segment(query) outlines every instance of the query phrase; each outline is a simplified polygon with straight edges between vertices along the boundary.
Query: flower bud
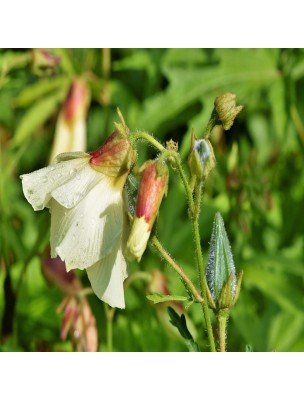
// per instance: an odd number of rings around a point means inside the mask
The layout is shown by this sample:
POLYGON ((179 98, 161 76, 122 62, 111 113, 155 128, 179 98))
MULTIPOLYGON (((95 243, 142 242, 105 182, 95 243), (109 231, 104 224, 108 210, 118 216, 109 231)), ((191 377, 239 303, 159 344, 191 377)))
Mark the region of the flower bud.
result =
POLYGON ((44 73, 51 74, 53 71, 55 66, 60 63, 61 59, 60 57, 52 54, 46 49, 32 49, 32 66, 33 72, 39 75, 43 74, 44 73))
POLYGON ((51 153, 50 160, 51 161, 59 154, 65 152, 82 151, 86 151, 86 118, 90 95, 87 87, 81 78, 76 78, 71 85, 69 92, 60 112, 57 122, 55 132, 55 137, 51 153))
POLYGON ((198 181, 205 181, 213 168, 214 168, 216 162, 212 146, 208 139, 200 139, 198 140, 193 130, 192 132, 191 147, 191 151, 188 160, 189 168, 190 166, 191 175, 196 177, 198 181))
POLYGON ((168 167, 163 162, 156 160, 152 161, 148 161, 141 167, 142 174, 138 192, 136 211, 131 231, 127 244, 127 255, 130 260, 136 259, 139 262, 146 248, 148 240, 150 236, 153 225, 158 213, 161 202, 164 195, 167 191, 168 181, 168 167))
POLYGON ((225 228, 223 220, 220 213, 216 213, 213 226, 208 262, 206 270, 206 277, 208 286, 207 295, 210 308, 221 309, 228 309, 232 307, 237 300, 239 294, 242 276, 242 272, 237 279, 232 253, 231 249, 225 228))
POLYGON ((221 124, 225 130, 229 130, 233 124, 236 117, 241 111, 244 107, 241 105, 236 107, 236 95, 231 93, 227 93, 223 95, 216 98, 214 104, 215 108, 214 109, 217 119, 217 123, 221 124))

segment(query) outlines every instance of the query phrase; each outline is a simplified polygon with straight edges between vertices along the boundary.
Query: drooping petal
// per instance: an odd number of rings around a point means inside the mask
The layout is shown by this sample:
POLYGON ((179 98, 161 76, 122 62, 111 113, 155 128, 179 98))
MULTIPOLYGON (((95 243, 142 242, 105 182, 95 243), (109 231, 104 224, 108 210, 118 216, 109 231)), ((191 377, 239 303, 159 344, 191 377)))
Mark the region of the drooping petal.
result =
POLYGON ((35 211, 40 210, 47 206, 51 198, 51 192, 62 185, 70 179, 71 179, 71 171, 78 173, 86 166, 88 166, 89 155, 85 153, 79 153, 83 156, 73 158, 57 164, 53 164, 49 166, 28 174, 21 175, 23 190, 25 196, 29 203, 31 204, 35 211))
POLYGON ((110 253, 120 240, 122 232, 123 211, 122 196, 120 190, 115 187, 111 178, 105 177, 99 183, 95 185, 75 207, 68 209, 59 204, 56 200, 52 199, 50 207, 51 211, 51 254, 53 258, 59 255, 61 259, 65 261, 66 265, 68 271, 74 268, 78 268, 83 269, 91 266, 101 259, 105 257, 110 253))
POLYGON ((78 204, 97 183, 106 178, 103 174, 99 173, 93 169, 88 165, 78 171, 76 168, 70 170, 70 179, 62 185, 57 188, 51 192, 51 196, 61 205, 66 208, 71 208, 78 204))
POLYGON ((94 292, 99 298, 107 303, 112 307, 125 308, 124 293, 123 282, 127 276, 127 265, 121 250, 121 244, 117 248, 106 257, 102 259, 94 265, 86 270, 94 292))

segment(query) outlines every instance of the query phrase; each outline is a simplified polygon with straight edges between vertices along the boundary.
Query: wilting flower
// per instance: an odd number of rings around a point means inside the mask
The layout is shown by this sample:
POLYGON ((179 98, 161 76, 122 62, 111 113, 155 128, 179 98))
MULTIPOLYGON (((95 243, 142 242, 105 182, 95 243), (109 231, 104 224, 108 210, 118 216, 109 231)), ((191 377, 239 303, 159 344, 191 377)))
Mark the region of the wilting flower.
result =
POLYGON ((21 176, 24 194, 26 198, 35 210, 41 210, 46 207, 50 209, 51 215, 51 257, 59 255, 66 265, 67 271, 75 268, 86 269, 93 289, 98 297, 113 307, 124 308, 125 304, 124 299, 123 282, 127 275, 127 266, 124 256, 124 243, 128 228, 125 207, 123 200, 123 189, 129 171, 136 159, 136 154, 129 140, 127 127, 123 124, 116 124, 116 129, 106 141, 103 146, 96 151, 91 153, 77 152, 58 155, 53 164, 32 173, 21 176))
POLYGON ((135 215, 127 245, 127 255, 130 260, 135 259, 140 260, 146 248, 154 222, 157 216, 162 199, 167 190, 168 182, 168 167, 161 161, 156 160, 152 161, 148 161, 141 167, 142 174, 138 192, 137 202, 135 215))
POLYGON ((86 117, 89 100, 89 94, 88 89, 84 82, 81 78, 75 78, 71 86, 66 99, 59 114, 55 131, 55 136, 50 157, 50 161, 53 161, 57 155, 65 152, 84 151, 86 150, 86 117))
POLYGON ((60 289, 65 296, 58 308, 57 312, 63 311, 63 316, 60 336, 62 340, 66 339, 69 331, 74 350, 79 351, 98 351, 98 333, 96 325, 96 321, 89 304, 86 298, 82 294, 83 287, 81 282, 77 276, 73 271, 66 272, 65 263, 57 257, 54 260, 47 256, 43 261, 42 266, 42 270, 47 280, 60 289))

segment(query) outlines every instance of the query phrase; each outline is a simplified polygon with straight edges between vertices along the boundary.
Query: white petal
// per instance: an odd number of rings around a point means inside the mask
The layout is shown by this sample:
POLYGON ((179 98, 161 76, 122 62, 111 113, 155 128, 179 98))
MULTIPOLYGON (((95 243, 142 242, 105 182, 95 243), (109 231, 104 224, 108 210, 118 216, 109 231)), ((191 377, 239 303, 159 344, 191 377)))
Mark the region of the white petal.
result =
POLYGON ((112 179, 104 177, 76 206, 70 209, 63 207, 53 199, 50 204, 51 212, 51 249, 52 257, 59 255, 66 263, 67 270, 75 268, 88 268, 110 253, 120 240, 123 226, 123 211, 122 196, 119 189, 115 188, 112 183, 112 179))
POLYGON ((140 217, 135 217, 132 227, 131 232, 128 239, 126 249, 127 257, 130 261, 135 259, 139 262, 146 248, 151 232, 149 225, 145 220, 144 216, 140 217))
POLYGON ((107 303, 112 307, 125 308, 124 293, 123 281, 127 277, 126 268, 127 270, 127 265, 122 253, 120 245, 117 249, 91 267, 86 270, 94 292, 99 298, 107 303))
POLYGON ((80 153, 86 155, 71 160, 51 165, 34 172, 19 176, 22 180, 23 191, 26 198, 33 207, 35 211, 40 210, 47 206, 51 198, 51 192, 63 184, 71 178, 70 171, 81 171, 88 163, 89 155, 85 153, 80 153))
POLYGON ((58 187, 53 191, 52 190, 51 196, 60 204, 66 208, 71 208, 78 204, 96 184, 106 177, 92 168, 88 164, 83 168, 79 170, 75 168, 70 170, 70 179, 62 185, 58 187))

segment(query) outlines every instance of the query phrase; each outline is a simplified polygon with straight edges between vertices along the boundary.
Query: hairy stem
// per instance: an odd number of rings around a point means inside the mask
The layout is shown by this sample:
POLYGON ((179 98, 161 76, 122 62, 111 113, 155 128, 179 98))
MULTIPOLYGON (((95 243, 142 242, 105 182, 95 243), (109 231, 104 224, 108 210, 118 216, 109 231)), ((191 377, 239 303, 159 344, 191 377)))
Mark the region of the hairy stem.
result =
POLYGON ((139 131, 132 134, 132 136, 136 139, 143 139, 147 141, 151 144, 158 150, 162 152, 166 151, 166 148, 159 142, 151 136, 148 132, 144 131, 139 131))
POLYGON ((151 240, 152 245, 157 249, 160 254, 170 265, 180 276, 185 283, 186 283, 187 287, 191 292, 193 296, 193 297, 197 302, 202 303, 203 301, 202 297, 201 297, 190 278, 188 276, 185 272, 172 258, 167 251, 160 242, 156 236, 153 236, 151 240))
POLYGON ((220 352, 226 352, 226 332, 227 324, 229 313, 228 311, 223 309, 222 311, 221 309, 217 315, 218 324, 219 332, 219 338, 220 352))
POLYGON ((211 351, 216 351, 215 346, 211 322, 209 314, 207 299, 207 293, 205 275, 201 245, 200 241, 199 224, 198 220, 200 208, 202 191, 202 185, 200 182, 195 190, 196 196, 196 205, 194 202, 192 192, 190 187, 188 183, 188 180, 181 166, 180 162, 177 162, 177 166, 179 173, 184 185, 188 200, 190 212, 190 217, 193 227, 195 245, 196 251, 200 285, 203 300, 202 306, 209 340, 211 351))

